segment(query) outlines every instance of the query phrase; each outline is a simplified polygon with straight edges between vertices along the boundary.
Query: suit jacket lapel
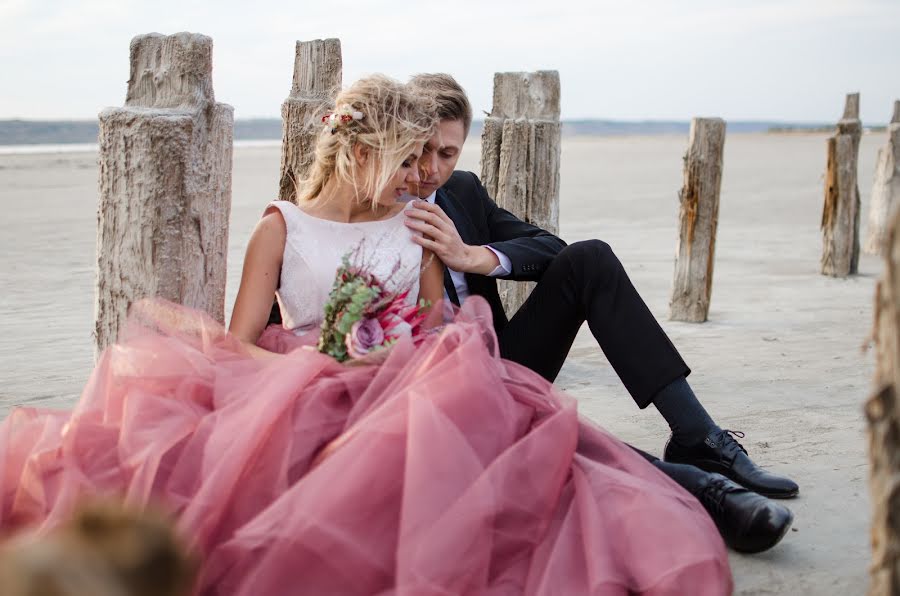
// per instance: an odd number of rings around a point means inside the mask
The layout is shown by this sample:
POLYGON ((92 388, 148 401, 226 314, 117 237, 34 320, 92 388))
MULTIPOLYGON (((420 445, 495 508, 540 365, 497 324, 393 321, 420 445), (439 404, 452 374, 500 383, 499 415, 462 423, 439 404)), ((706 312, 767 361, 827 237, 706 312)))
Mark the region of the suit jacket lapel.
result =
POLYGON ((466 212, 452 193, 440 187, 437 192, 435 202, 450 218, 454 222, 462 240, 468 245, 482 244, 477 237, 477 229, 466 212))

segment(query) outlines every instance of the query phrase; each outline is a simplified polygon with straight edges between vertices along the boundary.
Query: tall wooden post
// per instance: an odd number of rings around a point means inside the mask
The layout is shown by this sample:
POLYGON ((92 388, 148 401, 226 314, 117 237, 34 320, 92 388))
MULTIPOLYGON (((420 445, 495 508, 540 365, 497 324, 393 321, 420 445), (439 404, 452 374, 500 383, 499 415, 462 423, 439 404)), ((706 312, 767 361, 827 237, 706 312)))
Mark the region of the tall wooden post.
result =
POLYGON ((342 84, 342 58, 340 42, 337 38, 296 43, 293 83, 290 94, 282 105, 283 134, 279 196, 281 200, 296 201, 295 183, 304 178, 314 159, 316 142, 323 125, 321 118, 332 106, 342 84))
POLYGON ((98 268, 96 285, 95 336, 97 353, 116 340, 130 304, 143 297, 157 296, 210 313, 217 321, 224 321, 224 309, 228 224, 230 215, 233 132, 233 107, 215 102, 212 80, 212 38, 197 34, 180 33, 169 36, 150 34, 133 38, 130 49, 130 74, 125 107, 108 109, 100 113, 99 149, 98 268))
MULTIPOLYGON (((485 120, 482 136, 482 180, 489 194, 500 206, 526 221, 558 235, 559 227, 560 103, 560 87, 558 71, 538 71, 532 73, 512 72, 495 74, 492 112, 485 120)), ((500 295, 507 313, 511 315, 524 303, 534 283, 500 282, 500 295)))
POLYGON ((860 247, 859 232, 860 199, 857 181, 857 167, 861 125, 859 118, 859 93, 847 94, 843 118, 838 122, 836 134, 828 139, 825 196, 821 227, 823 231, 823 251, 821 259, 821 274, 837 277, 843 277, 857 273, 860 247))
POLYGON ((893 116, 888 127, 888 137, 886 145, 879 150, 870 206, 868 230, 864 250, 871 254, 882 254, 884 246, 887 225, 900 198, 900 99, 894 102, 893 116))
POLYGON ((875 323, 876 362, 875 381, 876 390, 865 406, 868 428, 870 471, 870 489, 873 509, 871 533, 873 556, 870 571, 871 578, 869 596, 900 596, 900 397, 900 300, 900 211, 895 211, 886 231, 884 253, 886 265, 883 275, 876 286, 875 323))
POLYGON ((717 118, 694 118, 691 124, 688 150, 684 160, 684 176, 683 189, 679 192, 680 212, 680 235, 676 255, 674 280, 670 301, 669 319, 690 322, 705 322, 708 317, 712 285, 726 126, 724 120, 717 118))

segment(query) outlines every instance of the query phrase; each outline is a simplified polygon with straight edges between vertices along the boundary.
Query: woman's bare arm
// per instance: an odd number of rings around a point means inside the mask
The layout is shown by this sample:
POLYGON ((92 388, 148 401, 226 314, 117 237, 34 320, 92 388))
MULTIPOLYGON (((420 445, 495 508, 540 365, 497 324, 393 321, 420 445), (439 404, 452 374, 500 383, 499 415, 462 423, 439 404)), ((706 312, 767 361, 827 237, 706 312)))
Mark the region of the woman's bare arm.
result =
POLYGON ((249 241, 244 261, 241 281, 228 330, 245 345, 254 357, 266 358, 276 355, 259 347, 256 344, 266 326, 278 285, 287 234, 285 221, 280 211, 274 208, 262 218, 254 230, 249 241))
POLYGON ((425 299, 433 305, 431 312, 425 322, 425 327, 429 328, 437 326, 443 323, 443 316, 442 309, 437 306, 443 298, 444 265, 429 249, 423 249, 422 264, 418 300, 425 299))

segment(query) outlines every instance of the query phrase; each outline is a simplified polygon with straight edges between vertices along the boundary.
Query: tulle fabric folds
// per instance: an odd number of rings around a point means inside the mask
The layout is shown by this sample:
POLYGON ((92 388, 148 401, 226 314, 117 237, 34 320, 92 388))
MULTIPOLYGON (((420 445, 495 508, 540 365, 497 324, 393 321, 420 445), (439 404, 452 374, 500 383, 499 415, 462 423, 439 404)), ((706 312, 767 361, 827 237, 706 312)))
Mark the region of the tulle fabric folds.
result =
POLYGON ((715 527, 698 502, 611 435, 578 416, 575 401, 527 369, 499 358, 485 301, 469 298, 454 322, 418 343, 401 340, 380 363, 345 366, 309 348, 311 341, 271 327, 259 343, 284 354, 268 362, 255 360, 215 322, 193 311, 155 300, 136 304, 121 342, 104 352, 74 410, 67 412, 19 408, 0 425, 0 533, 54 527, 84 497, 117 496, 135 504, 163 507, 173 514, 180 533, 203 560, 196 592, 203 595, 358 594, 589 594, 718 595, 732 592, 726 551, 715 527))

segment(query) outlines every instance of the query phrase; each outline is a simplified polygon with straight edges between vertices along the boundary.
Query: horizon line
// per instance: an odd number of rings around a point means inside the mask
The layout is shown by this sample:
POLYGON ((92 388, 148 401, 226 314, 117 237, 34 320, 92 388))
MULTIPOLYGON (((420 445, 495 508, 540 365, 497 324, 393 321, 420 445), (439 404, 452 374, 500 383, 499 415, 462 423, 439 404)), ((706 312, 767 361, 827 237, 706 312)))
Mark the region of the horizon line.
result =
MULTIPOLYGON (((798 120, 771 118, 727 118, 719 116, 695 116, 688 118, 658 118, 654 117, 630 119, 626 118, 588 117, 572 117, 560 118, 560 123, 573 122, 594 122, 640 124, 646 123, 663 124, 688 124, 695 118, 720 118, 727 122, 763 124, 788 124, 818 126, 836 124, 841 118, 837 118, 832 121, 818 120, 798 120)), ((99 118, 40 118, 18 117, 0 117, 0 123, 18 122, 29 123, 90 123, 99 122, 99 118)), ((235 118, 233 122, 270 121, 282 121, 281 116, 254 116, 248 117, 235 118)), ((869 126, 886 126, 890 123, 886 121, 869 124, 869 126)), ((484 122, 486 118, 473 118, 473 123, 484 122)))

